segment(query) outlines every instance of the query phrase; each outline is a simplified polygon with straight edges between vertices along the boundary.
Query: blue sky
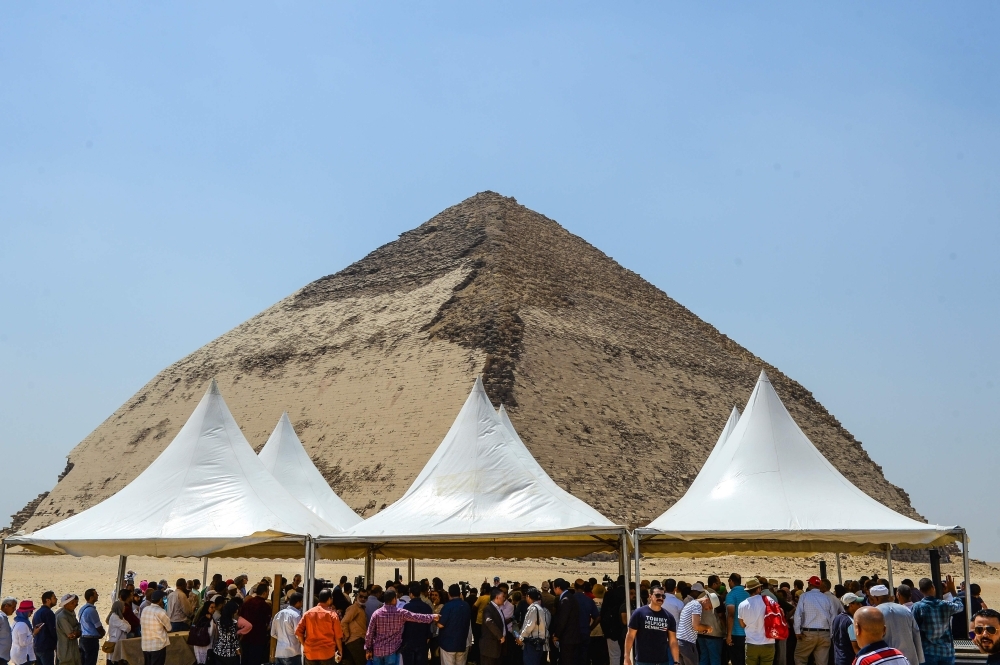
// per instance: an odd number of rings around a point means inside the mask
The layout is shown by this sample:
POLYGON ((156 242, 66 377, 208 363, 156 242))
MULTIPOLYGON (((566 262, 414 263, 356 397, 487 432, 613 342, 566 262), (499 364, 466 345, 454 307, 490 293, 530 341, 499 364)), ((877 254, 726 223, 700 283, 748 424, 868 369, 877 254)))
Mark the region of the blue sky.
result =
POLYGON ((70 449, 159 370, 310 281, 342 267, 478 190, 497 190, 561 222, 808 387, 859 438, 890 480, 907 488, 917 509, 931 520, 969 526, 975 557, 1000 562, 1000 538, 990 481, 998 448, 1000 184, 1000 7, 990 3, 838 3, 834 5, 706 3, 503 4, 136 3, 7 3, 0 8, 0 448, 6 471, 0 521, 53 483, 70 449))

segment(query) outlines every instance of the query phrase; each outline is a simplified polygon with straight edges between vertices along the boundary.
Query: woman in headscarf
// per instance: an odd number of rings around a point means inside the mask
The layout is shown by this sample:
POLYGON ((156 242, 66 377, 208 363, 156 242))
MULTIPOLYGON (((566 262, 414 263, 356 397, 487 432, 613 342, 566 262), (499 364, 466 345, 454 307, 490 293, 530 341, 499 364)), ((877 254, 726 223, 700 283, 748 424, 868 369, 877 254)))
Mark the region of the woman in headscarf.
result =
POLYGON ((124 640, 128 638, 132 628, 131 624, 125 619, 125 612, 127 605, 130 610, 130 592, 124 588, 119 595, 119 599, 112 604, 111 609, 106 619, 108 627, 107 636, 107 641, 115 645, 114 650, 108 657, 108 662, 113 664, 126 660, 124 653, 124 640))
POLYGON ((122 607, 122 618, 130 625, 126 637, 138 637, 140 630, 140 622, 134 611, 134 590, 124 589, 119 594, 119 601, 122 607))
POLYGON ((32 600, 23 600, 16 609, 14 626, 12 630, 12 642, 10 654, 10 664, 15 665, 23 665, 35 661, 33 630, 30 618, 35 609, 32 600))

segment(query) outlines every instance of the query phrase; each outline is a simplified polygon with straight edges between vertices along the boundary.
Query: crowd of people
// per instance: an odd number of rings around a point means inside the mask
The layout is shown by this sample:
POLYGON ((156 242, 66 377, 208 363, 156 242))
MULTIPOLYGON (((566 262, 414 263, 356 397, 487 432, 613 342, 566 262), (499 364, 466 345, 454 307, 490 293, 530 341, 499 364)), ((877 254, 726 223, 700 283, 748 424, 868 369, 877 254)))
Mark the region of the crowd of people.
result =
POLYGON ((226 579, 217 574, 203 587, 199 579, 135 583, 131 573, 105 617, 97 612, 98 592, 89 588, 82 596, 44 592, 36 609, 32 600, 3 599, 0 605, 0 665, 96 665, 103 654, 109 665, 126 665, 125 640, 139 637, 144 665, 164 665, 171 638, 180 635, 193 650, 198 665, 261 665, 272 661, 284 665, 466 665, 954 665, 956 639, 973 639, 993 665, 1000 665, 1000 613, 985 606, 978 585, 970 585, 973 624, 967 622, 963 594, 948 577, 940 590, 930 579, 906 580, 893 589, 876 575, 835 585, 818 577, 788 582, 733 573, 725 580, 713 574, 704 581, 646 580, 626 587, 624 579, 553 579, 537 585, 495 578, 477 587, 461 581, 447 585, 440 579, 354 586, 343 576, 337 584, 317 581, 314 606, 305 609, 301 575, 250 584, 248 574, 226 579))

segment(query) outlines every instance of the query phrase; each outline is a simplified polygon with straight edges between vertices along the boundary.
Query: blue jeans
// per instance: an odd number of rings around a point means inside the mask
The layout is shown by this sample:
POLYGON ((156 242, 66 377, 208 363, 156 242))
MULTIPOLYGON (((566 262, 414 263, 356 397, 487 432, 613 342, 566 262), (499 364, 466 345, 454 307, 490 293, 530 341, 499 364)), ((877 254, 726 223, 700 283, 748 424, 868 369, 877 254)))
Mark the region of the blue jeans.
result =
POLYGON ((372 661, 372 665, 398 665, 399 659, 399 654, 395 653, 385 656, 373 656, 372 661))
POLYGON ((947 657, 940 657, 930 656, 925 654, 925 660, 923 665, 955 665, 955 657, 954 655, 947 657))
POLYGON ((722 661, 723 642, 723 638, 715 637, 698 636, 697 641, 699 652, 699 665, 721 665, 722 661))

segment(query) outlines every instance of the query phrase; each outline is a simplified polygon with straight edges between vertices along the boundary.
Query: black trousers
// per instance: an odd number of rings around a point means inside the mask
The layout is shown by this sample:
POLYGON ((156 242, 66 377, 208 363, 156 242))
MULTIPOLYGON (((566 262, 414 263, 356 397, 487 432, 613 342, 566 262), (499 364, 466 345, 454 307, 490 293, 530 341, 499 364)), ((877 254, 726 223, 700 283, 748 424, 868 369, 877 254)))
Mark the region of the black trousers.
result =
POLYGON ((559 643, 559 660, 562 665, 576 665, 578 662, 578 653, 581 649, 581 645, 575 644, 566 644, 561 641, 559 643))
POLYGON ((143 651, 144 665, 165 665, 166 661, 166 655, 167 649, 165 648, 151 652, 143 651))
POLYGON ((98 657, 100 653, 100 638, 94 637, 80 637, 79 644, 82 660, 82 665, 97 665, 98 657))
POLYGON ((746 640, 745 636, 740 636, 732 635, 732 644, 728 650, 730 661, 733 665, 745 665, 746 661, 746 653, 745 648, 746 640))
POLYGON ((411 647, 403 645, 400 650, 400 656, 402 660, 402 665, 427 665, 428 661, 428 650, 427 646, 419 647, 411 647))
POLYGON ((241 665, 263 665, 263 663, 269 662, 269 644, 250 644, 243 642, 240 649, 241 653, 241 665))

